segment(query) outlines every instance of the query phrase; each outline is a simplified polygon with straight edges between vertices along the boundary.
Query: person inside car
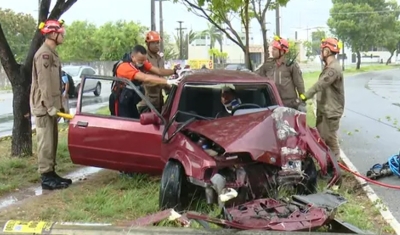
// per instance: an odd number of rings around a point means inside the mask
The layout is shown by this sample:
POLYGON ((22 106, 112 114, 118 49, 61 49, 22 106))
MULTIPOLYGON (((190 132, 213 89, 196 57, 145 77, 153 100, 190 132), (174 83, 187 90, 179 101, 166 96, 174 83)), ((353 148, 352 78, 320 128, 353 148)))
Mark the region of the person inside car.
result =
POLYGON ((237 96, 235 89, 227 86, 228 87, 223 87, 221 90, 221 102, 224 107, 224 109, 217 114, 216 117, 217 118, 226 117, 231 116, 232 109, 236 107, 241 104, 241 101, 237 96))

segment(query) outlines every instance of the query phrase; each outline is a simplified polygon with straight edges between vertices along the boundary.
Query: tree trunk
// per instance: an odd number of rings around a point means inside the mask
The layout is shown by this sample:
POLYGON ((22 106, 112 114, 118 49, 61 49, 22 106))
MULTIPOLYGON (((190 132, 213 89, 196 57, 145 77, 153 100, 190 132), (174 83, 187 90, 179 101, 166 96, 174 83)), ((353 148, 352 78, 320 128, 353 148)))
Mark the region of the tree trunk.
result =
POLYGON ((361 61, 361 55, 360 51, 357 50, 356 53, 357 57, 356 70, 359 70, 360 69, 361 61))
POLYGON ((390 65, 388 64, 391 63, 391 60, 393 56, 395 51, 392 51, 390 55, 390 56, 386 62, 386 65, 390 65))
POLYGON ((12 132, 12 141, 11 152, 12 156, 32 156, 32 126, 31 119, 29 98, 30 92, 30 86, 31 76, 30 69, 26 69, 22 65, 18 74, 19 77, 13 78, 15 82, 16 81, 22 81, 16 83, 12 86, 13 98, 13 112, 14 120, 12 132))
POLYGON ((268 47, 269 47, 267 39, 267 30, 265 24, 262 24, 261 27, 263 41, 264 57, 264 62, 266 62, 268 60, 269 56, 269 51, 268 47))

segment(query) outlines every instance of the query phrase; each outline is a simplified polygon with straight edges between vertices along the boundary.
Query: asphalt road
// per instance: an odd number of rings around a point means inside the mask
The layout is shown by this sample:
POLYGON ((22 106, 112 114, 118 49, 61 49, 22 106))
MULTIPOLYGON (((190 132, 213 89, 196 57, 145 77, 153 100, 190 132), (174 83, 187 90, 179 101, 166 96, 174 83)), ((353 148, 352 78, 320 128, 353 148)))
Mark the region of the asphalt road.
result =
MULTIPOLYGON (((399 153, 400 149, 400 69, 394 69, 392 70, 366 73, 353 76, 345 77, 346 107, 344 116, 341 122, 340 134, 342 150, 362 174, 365 174, 374 164, 387 162, 390 156, 399 153)), ((397 197, 400 192, 397 190, 371 185, 377 194, 388 207, 396 219, 400 221, 400 205, 397 197)), ((400 178, 395 176, 378 180, 384 183, 400 186, 400 178)))
MULTIPOLYGON (((11 135, 12 130, 13 126, 12 103, 12 93, 0 93, 0 137, 4 136, 11 135)), ((83 105, 82 111, 89 112, 93 112, 98 109, 107 105, 108 105, 108 101, 110 93, 110 89, 102 89, 101 95, 97 97, 92 93, 84 94, 82 102, 82 107, 83 105)), ((75 114, 77 102, 77 99, 70 99, 69 104, 70 102, 70 113, 75 114)), ((34 121, 32 117, 32 124, 34 128, 34 121)), ((102 86, 108 88, 109 84, 106 86, 102 86)))

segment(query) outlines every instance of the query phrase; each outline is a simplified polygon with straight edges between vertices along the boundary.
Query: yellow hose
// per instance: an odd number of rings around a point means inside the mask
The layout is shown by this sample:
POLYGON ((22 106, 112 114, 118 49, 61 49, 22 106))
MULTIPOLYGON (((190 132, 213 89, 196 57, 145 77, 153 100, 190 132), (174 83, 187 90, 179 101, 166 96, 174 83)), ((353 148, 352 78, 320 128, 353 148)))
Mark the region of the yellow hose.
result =
POLYGON ((70 120, 75 116, 71 114, 61 113, 63 112, 61 112, 57 112, 57 115, 60 117, 70 120))

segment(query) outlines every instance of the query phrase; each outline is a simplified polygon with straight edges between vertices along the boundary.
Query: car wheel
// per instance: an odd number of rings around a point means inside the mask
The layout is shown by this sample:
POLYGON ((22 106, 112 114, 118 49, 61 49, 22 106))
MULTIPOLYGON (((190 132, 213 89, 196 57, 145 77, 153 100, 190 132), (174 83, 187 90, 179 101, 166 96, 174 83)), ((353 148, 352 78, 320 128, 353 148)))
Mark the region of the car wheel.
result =
POLYGON ((102 83, 98 82, 95 89, 94 94, 96 96, 100 96, 101 92, 101 84, 102 83))
POLYGON ((302 180, 300 185, 298 186, 297 193, 300 194, 309 194, 316 193, 317 191, 317 184, 318 172, 316 168, 315 162, 311 156, 308 156, 305 160, 302 165, 304 173, 307 177, 306 177, 302 180))
POLYGON ((80 84, 78 84, 75 88, 75 95, 74 93, 75 98, 79 98, 78 97, 80 86, 80 84))
POLYGON ((177 211, 181 211, 185 209, 186 203, 186 198, 182 195, 185 195, 186 187, 187 184, 185 172, 183 166, 179 162, 169 160, 165 166, 163 172, 160 185, 159 198, 159 208, 162 210, 173 208, 177 211))

